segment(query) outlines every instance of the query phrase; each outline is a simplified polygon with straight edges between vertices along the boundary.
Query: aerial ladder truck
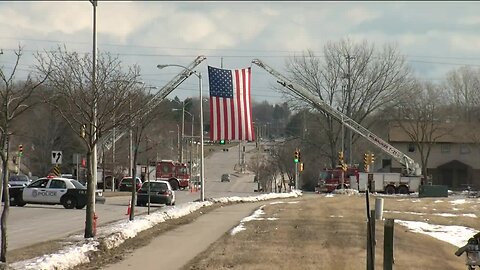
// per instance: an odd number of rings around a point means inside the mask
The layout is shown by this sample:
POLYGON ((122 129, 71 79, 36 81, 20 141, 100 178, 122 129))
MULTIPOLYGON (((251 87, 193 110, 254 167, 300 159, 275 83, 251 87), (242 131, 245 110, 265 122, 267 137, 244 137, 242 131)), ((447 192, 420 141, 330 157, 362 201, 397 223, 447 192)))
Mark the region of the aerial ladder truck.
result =
POLYGON ((359 173, 357 184, 360 191, 364 191, 368 184, 370 190, 392 194, 393 193, 406 193, 418 191, 421 181, 421 169, 418 163, 408 156, 349 117, 341 112, 335 109, 321 99, 297 84, 294 83, 265 63, 258 59, 254 59, 252 62, 272 75, 276 78, 278 83, 284 87, 290 90, 296 95, 317 109, 331 116, 376 146, 399 162, 404 168, 402 173, 359 173))
MULTIPOLYGON (((162 101, 174 90, 188 78, 194 73, 194 69, 207 58, 201 54, 185 68, 160 89, 142 108, 144 108, 144 110, 140 112, 138 118, 140 119, 145 117, 159 106, 162 101)), ((106 150, 110 150, 115 142, 116 142, 126 134, 130 131, 126 130, 123 130, 117 133, 114 129, 101 138, 99 145, 106 150)), ((174 186, 179 186, 176 182, 174 186)))

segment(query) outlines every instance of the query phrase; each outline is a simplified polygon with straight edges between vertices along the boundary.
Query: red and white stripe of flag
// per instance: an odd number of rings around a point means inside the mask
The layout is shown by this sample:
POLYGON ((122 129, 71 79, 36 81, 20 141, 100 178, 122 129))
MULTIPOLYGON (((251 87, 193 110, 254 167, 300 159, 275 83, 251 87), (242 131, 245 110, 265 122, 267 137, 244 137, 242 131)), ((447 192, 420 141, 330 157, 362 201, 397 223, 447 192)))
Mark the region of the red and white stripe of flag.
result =
POLYGON ((247 69, 232 70, 233 88, 233 98, 215 97, 210 97, 210 116, 211 121, 210 132, 210 139, 214 141, 225 140, 254 141, 254 131, 251 112, 251 68, 245 68, 247 69))

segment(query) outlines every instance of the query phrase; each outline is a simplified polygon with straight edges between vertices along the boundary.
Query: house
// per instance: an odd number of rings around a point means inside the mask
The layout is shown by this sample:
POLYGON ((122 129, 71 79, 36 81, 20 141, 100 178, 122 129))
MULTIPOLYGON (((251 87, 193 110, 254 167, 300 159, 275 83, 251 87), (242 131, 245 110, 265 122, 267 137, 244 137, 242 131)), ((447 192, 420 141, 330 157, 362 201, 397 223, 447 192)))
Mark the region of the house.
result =
MULTIPOLYGON (((436 185, 446 185, 453 190, 464 190, 469 186, 473 189, 480 189, 480 135, 476 134, 474 129, 471 128, 471 124, 447 123, 443 123, 438 125, 435 132, 430 137, 433 139, 425 139, 425 143, 431 143, 431 149, 427 164, 427 174, 429 179, 426 181, 436 185)), ((391 124, 388 130, 388 142, 421 165, 421 154, 418 148, 402 127, 397 124, 391 124)), ((382 168, 391 165, 391 171, 400 172, 402 167, 399 163, 387 157, 382 162, 382 168)))

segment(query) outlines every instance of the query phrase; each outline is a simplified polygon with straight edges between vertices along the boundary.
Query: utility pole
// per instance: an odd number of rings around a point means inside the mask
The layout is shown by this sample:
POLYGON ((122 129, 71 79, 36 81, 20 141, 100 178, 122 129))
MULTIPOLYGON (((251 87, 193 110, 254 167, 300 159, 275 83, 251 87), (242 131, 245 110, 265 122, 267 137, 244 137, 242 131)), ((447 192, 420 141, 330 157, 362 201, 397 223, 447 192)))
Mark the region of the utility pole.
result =
POLYGON ((183 163, 183 157, 184 139, 184 132, 185 124, 184 126, 185 116, 185 101, 183 101, 182 104, 182 122, 181 135, 180 152, 180 163, 183 163))
MULTIPOLYGON (((349 118, 352 119, 352 111, 351 104, 352 106, 351 94, 352 90, 351 79, 351 60, 355 59, 356 58, 349 55, 351 54, 347 54, 345 57, 347 62, 347 72, 346 77, 348 81, 347 84, 347 109, 346 113, 349 118)), ((348 128, 347 136, 347 140, 346 142, 348 146, 347 148, 348 154, 348 161, 351 165, 353 163, 352 158, 352 130, 348 128)))
POLYGON ((176 160, 180 160, 180 128, 178 124, 177 125, 177 154, 178 154, 177 158, 179 158, 176 160))

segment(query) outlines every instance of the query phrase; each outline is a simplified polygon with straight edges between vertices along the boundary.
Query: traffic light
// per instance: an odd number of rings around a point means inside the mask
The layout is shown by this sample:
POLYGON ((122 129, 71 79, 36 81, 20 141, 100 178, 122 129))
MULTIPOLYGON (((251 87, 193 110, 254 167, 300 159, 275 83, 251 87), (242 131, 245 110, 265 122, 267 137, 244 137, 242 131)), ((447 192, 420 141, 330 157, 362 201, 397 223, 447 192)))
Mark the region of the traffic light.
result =
POLYGON ((299 170, 301 173, 304 169, 304 163, 302 163, 304 162, 300 163, 299 170))
POLYGON ((21 143, 18 147, 18 154, 21 158, 23 155, 23 146, 21 143))
POLYGON ((369 153, 364 153, 364 158, 363 162, 364 160, 364 164, 366 167, 369 163, 369 153))
POLYGON ((344 163, 344 158, 343 151, 339 151, 341 152, 338 152, 338 160, 340 165, 344 163))
POLYGON ((225 144, 225 140, 220 140, 220 144, 223 145, 225 144))
POLYGON ((302 151, 298 150, 298 159, 300 163, 301 161, 301 152, 302 151))
POLYGON ((373 153, 371 153, 370 156, 370 164, 373 164, 375 160, 375 157, 373 153))
POLYGON ((297 163, 299 162, 299 155, 300 155, 298 150, 295 150, 294 155, 294 162, 297 163))
POLYGON ((86 126, 87 125, 83 124, 80 129, 80 136, 83 138, 85 138, 86 134, 86 126))

